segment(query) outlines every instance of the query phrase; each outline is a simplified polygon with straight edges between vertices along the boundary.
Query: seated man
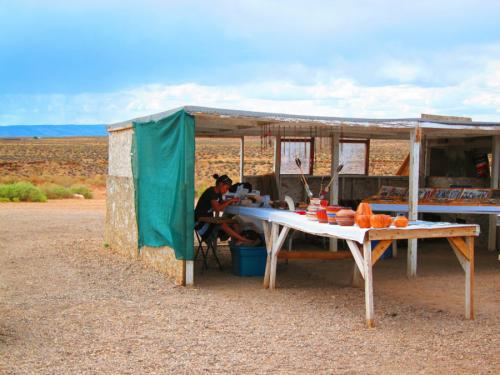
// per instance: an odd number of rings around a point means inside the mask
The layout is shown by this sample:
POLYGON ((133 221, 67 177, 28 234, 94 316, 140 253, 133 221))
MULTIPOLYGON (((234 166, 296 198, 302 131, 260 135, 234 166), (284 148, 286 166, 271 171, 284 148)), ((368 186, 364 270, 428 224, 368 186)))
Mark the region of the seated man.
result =
MULTIPOLYGON (((195 210, 195 229, 204 241, 212 234, 216 226, 215 224, 202 222, 198 221, 202 217, 214 217, 214 213, 222 212, 229 205, 239 201, 238 197, 223 201, 222 196, 228 192, 229 188, 232 184, 232 180, 226 175, 219 176, 218 174, 213 175, 215 181, 215 185, 205 190, 198 201, 195 210)), ((223 232, 232 238, 236 245, 253 245, 255 241, 248 239, 240 234, 240 232, 238 224, 231 224, 223 223, 219 225, 223 232)))

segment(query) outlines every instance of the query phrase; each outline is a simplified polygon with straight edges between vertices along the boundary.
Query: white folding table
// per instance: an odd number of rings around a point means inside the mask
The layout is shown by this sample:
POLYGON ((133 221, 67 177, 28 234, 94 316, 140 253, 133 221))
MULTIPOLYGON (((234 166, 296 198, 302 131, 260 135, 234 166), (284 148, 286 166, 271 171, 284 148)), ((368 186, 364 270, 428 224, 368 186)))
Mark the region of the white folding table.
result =
POLYGON ((278 255, 290 229, 297 230, 316 235, 346 240, 350 251, 355 262, 355 275, 364 279, 366 313, 366 320, 368 327, 374 327, 374 310, 372 269, 377 261, 393 241, 399 239, 439 238, 447 238, 465 273, 465 318, 474 320, 473 297, 474 273, 474 237, 479 236, 479 226, 474 224, 463 224, 437 223, 418 221, 405 228, 363 229, 356 226, 344 226, 324 224, 309 220, 304 215, 299 215, 294 212, 265 208, 237 206, 230 206, 225 209, 226 214, 240 215, 262 220, 263 224, 267 251, 267 262, 263 285, 272 290, 276 288, 276 270, 278 255), (372 249, 371 240, 379 240, 378 244, 372 249))

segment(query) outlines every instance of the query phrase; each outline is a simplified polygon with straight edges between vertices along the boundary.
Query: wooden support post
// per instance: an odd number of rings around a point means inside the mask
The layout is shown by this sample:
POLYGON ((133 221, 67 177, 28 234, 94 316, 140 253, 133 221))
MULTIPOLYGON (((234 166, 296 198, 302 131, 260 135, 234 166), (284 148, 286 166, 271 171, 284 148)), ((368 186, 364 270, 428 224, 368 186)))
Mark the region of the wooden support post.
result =
POLYGON ((240 182, 243 182, 244 176, 244 137, 243 135, 240 139, 240 182))
POLYGON ((279 136, 275 136, 274 150, 273 169, 275 175, 277 188, 278 192, 278 199, 280 198, 281 194, 281 180, 280 176, 281 170, 280 172, 281 164, 281 137, 279 136))
POLYGON ((425 140, 423 148, 423 156, 424 154, 423 161, 424 168, 423 172, 424 180, 424 184, 421 186, 425 187, 427 182, 427 178, 430 174, 430 169, 431 153, 430 142, 428 138, 429 137, 425 137, 425 140))
MULTIPOLYGON (((499 183, 500 163, 500 136, 493 136, 492 139, 492 163, 491 186, 492 188, 497 189, 500 187, 499 183)), ((497 220, 497 215, 489 215, 489 225, 488 248, 489 251, 495 251, 497 248, 497 228, 496 224, 497 220)))
POLYGON ((371 241, 365 241, 363 245, 364 274, 365 286, 365 296, 366 318, 366 322, 368 327, 370 328, 374 327, 374 311, 373 288, 372 263, 371 256, 371 241))
POLYGON ((185 263, 185 285, 188 286, 193 286, 194 284, 194 261, 190 260, 186 260, 185 263))
MULTIPOLYGON (((331 141, 331 175, 334 179, 330 188, 330 195, 329 199, 331 205, 338 205, 339 201, 339 174, 337 170, 340 163, 340 138, 339 134, 333 134, 331 141)), ((335 238, 330 238, 329 245, 329 249, 334 252, 338 250, 338 240, 335 238)))
MULTIPOLYGON (((422 133, 417 124, 410 134, 410 155, 409 178, 409 209, 408 214, 409 220, 418 220, 418 197, 419 177, 420 155, 422 133)), ((409 239, 408 244, 407 271, 407 277, 412 278, 416 277, 417 269, 417 239, 409 239)))

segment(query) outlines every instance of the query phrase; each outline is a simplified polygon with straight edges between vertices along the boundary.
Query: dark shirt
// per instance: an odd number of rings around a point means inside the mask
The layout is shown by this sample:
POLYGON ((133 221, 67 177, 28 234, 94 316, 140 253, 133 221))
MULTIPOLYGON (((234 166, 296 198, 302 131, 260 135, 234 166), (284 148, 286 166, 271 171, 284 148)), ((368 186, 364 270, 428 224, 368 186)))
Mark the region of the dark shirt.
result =
POLYGON ((213 217, 213 209, 211 203, 212 200, 217 200, 218 202, 222 202, 222 194, 216 192, 215 187, 211 187, 206 189, 199 199, 195 209, 195 222, 201 217, 213 217))

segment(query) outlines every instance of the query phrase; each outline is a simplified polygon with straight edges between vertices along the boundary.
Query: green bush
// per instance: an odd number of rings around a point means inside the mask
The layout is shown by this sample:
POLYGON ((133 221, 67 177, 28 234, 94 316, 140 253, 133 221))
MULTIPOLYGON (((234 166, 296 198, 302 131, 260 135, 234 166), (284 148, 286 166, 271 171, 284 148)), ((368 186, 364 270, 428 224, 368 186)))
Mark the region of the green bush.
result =
POLYGON ((84 196, 86 200, 87 199, 91 199, 93 196, 92 192, 87 186, 83 185, 74 185, 72 186, 71 186, 70 190, 72 194, 80 194, 84 196))
POLYGON ((0 184, 0 198, 3 201, 7 201, 17 202, 21 201, 40 202, 46 202, 47 198, 41 189, 28 182, 16 182, 18 183, 6 184, 0 184))
POLYGON ((47 197, 49 199, 60 199, 71 198, 73 194, 73 192, 68 188, 55 184, 51 183, 47 183, 45 184, 44 184, 40 187, 41 189, 47 197))

